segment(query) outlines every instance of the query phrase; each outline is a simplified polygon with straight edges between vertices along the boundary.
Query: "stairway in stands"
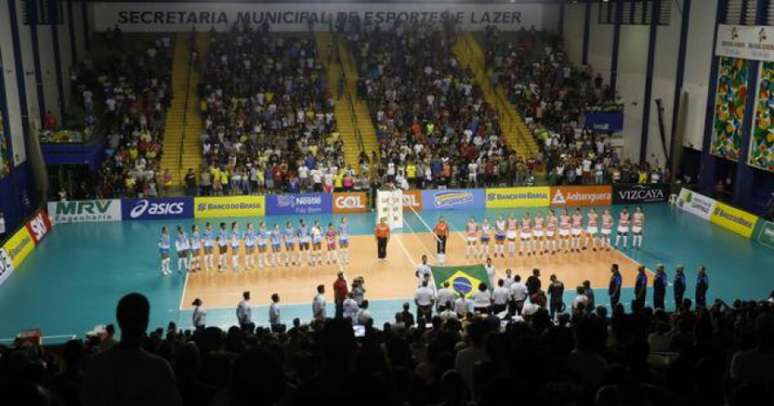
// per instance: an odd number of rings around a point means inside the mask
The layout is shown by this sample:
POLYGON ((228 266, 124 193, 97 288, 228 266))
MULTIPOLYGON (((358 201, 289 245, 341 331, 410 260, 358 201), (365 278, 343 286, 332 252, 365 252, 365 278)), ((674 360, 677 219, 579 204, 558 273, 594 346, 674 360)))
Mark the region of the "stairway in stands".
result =
POLYGON ((338 129, 342 140, 346 164, 357 171, 359 170, 358 160, 360 152, 364 151, 370 156, 372 151, 378 151, 378 145, 375 131, 366 102, 357 96, 357 84, 358 74, 354 60, 343 38, 335 36, 328 32, 316 32, 316 41, 320 57, 326 67, 328 90, 336 97, 335 114, 338 129), (344 89, 340 96, 338 87, 339 79, 344 74, 344 89), (330 45, 334 45, 333 52, 330 45))
POLYGON ((470 69, 476 82, 482 89, 486 102, 497 109, 499 116, 504 139, 517 153, 521 157, 530 157, 538 152, 537 143, 517 110, 508 100, 501 85, 492 86, 491 82, 486 70, 484 52, 471 33, 465 32, 460 35, 453 49, 458 59, 463 66, 470 69))
MULTIPOLYGON (((167 114, 161 166, 162 171, 168 169, 172 174, 172 186, 182 186, 185 174, 190 167, 197 173, 202 162, 200 136, 203 127, 198 107, 199 105, 197 89, 200 74, 194 69, 189 69, 189 61, 191 52, 190 33, 177 33, 175 39, 172 72, 172 85, 173 99, 167 114)), ((208 43, 207 33, 196 33, 194 39, 195 45, 200 54, 200 62, 206 54, 208 43)))

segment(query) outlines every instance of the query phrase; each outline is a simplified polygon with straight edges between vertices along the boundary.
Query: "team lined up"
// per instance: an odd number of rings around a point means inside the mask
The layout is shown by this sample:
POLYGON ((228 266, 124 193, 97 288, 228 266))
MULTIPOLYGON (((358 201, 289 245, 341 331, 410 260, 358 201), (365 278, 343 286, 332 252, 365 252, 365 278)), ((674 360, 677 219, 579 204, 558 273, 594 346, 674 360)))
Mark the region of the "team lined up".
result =
MULTIPOLYGON (((289 220, 283 229, 278 223, 269 228, 264 221, 259 222, 257 230, 250 221, 245 226, 246 230, 241 232, 239 223, 233 221, 229 231, 226 223, 222 222, 216 232, 210 223, 206 223, 204 231, 200 231, 197 225, 192 225, 190 234, 186 233, 182 226, 178 225, 174 241, 177 258, 177 272, 181 272, 215 269, 215 251, 217 246, 217 270, 222 273, 228 266, 235 272, 239 272, 242 259, 241 247, 244 247, 244 264, 247 269, 281 266, 300 266, 304 261, 309 266, 340 263, 346 265, 349 261, 349 226, 346 217, 342 217, 336 226, 332 221, 325 230, 317 219, 310 228, 301 218, 297 227, 289 220), (322 252, 323 240, 327 247, 327 255, 322 252)), ((163 226, 158 243, 161 259, 161 271, 163 275, 171 275, 170 262, 171 239, 168 228, 163 226)))
MULTIPOLYGON (((512 214, 506 219, 499 215, 493 226, 485 217, 480 224, 472 216, 465 227, 466 247, 465 258, 484 258, 490 256, 490 242, 494 234, 495 247, 492 256, 505 258, 506 240, 508 255, 512 257, 516 254, 516 244, 517 236, 521 241, 517 255, 530 255, 580 252, 590 247, 595 251, 599 249, 610 250, 613 225, 613 217, 607 207, 600 217, 593 207, 585 215, 585 228, 584 224, 584 214, 578 207, 571 215, 566 208, 557 216, 554 210, 549 210, 545 218, 540 211, 532 218, 528 212, 519 220, 512 214)), ((618 220, 617 233, 614 244, 616 248, 621 245, 627 249, 629 233, 632 232, 632 247, 638 250, 642 246, 645 217, 639 205, 631 215, 628 208, 624 208, 619 215, 618 220)))

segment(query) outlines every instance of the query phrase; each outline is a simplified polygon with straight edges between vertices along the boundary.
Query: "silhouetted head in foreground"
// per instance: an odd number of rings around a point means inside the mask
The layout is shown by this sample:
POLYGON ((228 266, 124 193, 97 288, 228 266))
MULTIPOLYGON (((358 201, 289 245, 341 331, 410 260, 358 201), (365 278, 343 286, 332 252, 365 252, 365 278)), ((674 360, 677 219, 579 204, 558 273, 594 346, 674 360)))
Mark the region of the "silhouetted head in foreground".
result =
POLYGON ((149 320, 150 304, 144 295, 137 293, 130 293, 121 298, 117 306, 116 315, 117 320, 122 333, 122 342, 127 342, 136 341, 143 337, 147 329, 149 320))

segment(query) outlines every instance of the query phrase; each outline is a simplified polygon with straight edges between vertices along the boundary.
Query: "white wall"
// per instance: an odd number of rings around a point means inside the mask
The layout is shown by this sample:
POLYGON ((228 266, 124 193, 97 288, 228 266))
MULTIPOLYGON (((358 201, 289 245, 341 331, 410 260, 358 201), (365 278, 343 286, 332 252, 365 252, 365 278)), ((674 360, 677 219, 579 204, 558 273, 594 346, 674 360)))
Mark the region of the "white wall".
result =
POLYGON ((63 90, 62 98, 64 103, 65 111, 66 111, 70 104, 71 89, 69 72, 73 62, 69 28, 70 22, 65 3, 63 6, 63 24, 57 27, 59 40, 58 45, 61 51, 61 62, 63 90))
POLYGON ((5 89, 6 103, 9 117, 9 121, 6 125, 7 130, 10 131, 12 148, 14 154, 13 161, 15 166, 22 164, 26 159, 26 151, 23 132, 21 112, 18 89, 17 88, 17 76, 11 30, 11 25, 8 4, 4 2, 0 2, 0 53, 2 56, 2 66, 5 89))
MULTIPOLYGON (((684 90, 689 93, 689 100, 686 106, 682 106, 682 113, 686 113, 686 128, 683 144, 701 148, 704 124, 714 25, 717 0, 694 0, 692 3, 685 65, 684 90)), ((649 39, 649 26, 622 25, 619 48, 617 90, 625 103, 623 157, 639 160, 649 39)), ((661 98, 664 109, 664 119, 666 143, 670 140, 671 125, 683 5, 684 0, 677 0, 672 3, 671 20, 669 26, 659 26, 657 30, 647 149, 646 154, 648 160, 658 160, 659 164, 665 162, 664 152, 658 126, 658 115, 655 100, 661 98)), ((600 2, 592 6, 590 23, 589 62, 595 72, 600 72, 607 83, 609 75, 612 52, 613 26, 597 24, 600 2)), ((565 19, 565 46, 572 61, 577 64, 581 64, 582 56, 585 4, 567 5, 565 19)))
POLYGON ((57 75, 55 60, 53 36, 51 27, 47 25, 39 25, 37 29, 40 58, 41 77, 43 85, 43 92, 46 110, 50 111, 56 116, 59 123, 63 123, 60 114, 60 109, 58 108, 59 98, 56 75, 57 75))
POLYGON ((40 119, 41 115, 39 108, 37 94, 35 72, 35 67, 33 57, 32 43, 30 25, 24 25, 23 8, 24 5, 22 1, 16 0, 16 10, 19 33, 19 45, 21 48, 21 54, 24 73, 28 113, 28 120, 30 124, 30 128, 33 130, 41 127, 40 119))

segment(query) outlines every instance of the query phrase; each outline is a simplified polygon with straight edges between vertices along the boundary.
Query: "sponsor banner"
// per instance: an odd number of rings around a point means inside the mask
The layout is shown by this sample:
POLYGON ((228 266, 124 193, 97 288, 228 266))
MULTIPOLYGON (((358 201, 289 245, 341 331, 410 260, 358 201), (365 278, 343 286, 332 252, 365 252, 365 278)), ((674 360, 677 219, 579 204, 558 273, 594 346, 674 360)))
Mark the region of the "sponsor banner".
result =
POLYGON ((194 199, 190 197, 179 197, 175 198, 143 199, 123 199, 121 203, 122 215, 123 220, 145 220, 182 219, 193 218, 194 214, 194 199))
POLYGON ((551 187, 513 187, 511 188, 490 188, 486 189, 486 197, 485 208, 506 208, 529 207, 546 207, 550 205, 551 197, 551 187))
POLYGON ((422 205, 425 210, 447 210, 470 209, 478 209, 485 208, 485 195, 483 189, 443 189, 441 190, 425 190, 421 192, 422 205))
POLYGON ((760 224, 757 229, 755 235, 755 239, 760 243, 774 250, 774 223, 767 221, 759 221, 760 224))
POLYGON ((713 212, 716 204, 715 200, 685 188, 681 189, 681 190, 677 200, 677 207, 684 211, 691 213, 704 219, 709 220, 711 215, 713 212))
POLYGON ((0 248, 0 285, 10 276, 14 269, 11 258, 5 249, 0 248))
POLYGON ((758 221, 758 217, 754 215, 720 202, 716 202, 715 206, 710 217, 711 222, 738 234, 746 238, 750 238, 754 229, 758 221))
POLYGON ((551 207, 579 207, 602 206, 609 206, 612 202, 612 187, 608 185, 602 186, 567 186, 551 187, 551 207))
POLYGON ((590 112, 585 114, 585 128, 594 132, 619 132, 623 131, 623 124, 624 116, 622 111, 615 112, 590 112))
POLYGON ((774 61, 774 27, 768 26, 756 26, 726 25, 722 24, 718 26, 715 55, 719 56, 762 61, 774 61))
POLYGON ((268 195, 266 198, 266 215, 272 215, 314 214, 326 214, 332 212, 332 194, 328 193, 304 193, 300 194, 268 195))
POLYGON ((100 199, 98 200, 60 201, 48 202, 48 212, 51 219, 55 224, 89 222, 104 222, 121 221, 121 200, 117 199, 100 199))
POLYGON ((33 250, 35 246, 35 242, 26 227, 21 227, 15 234, 6 241, 2 248, 7 254, 10 259, 14 269, 18 269, 19 267, 26 258, 33 250))
POLYGON ((626 184, 618 185, 620 184, 613 185, 613 193, 612 204, 634 204, 651 203, 666 202, 669 198, 671 190, 669 184, 661 183, 663 184, 638 184, 630 185, 626 184))
POLYGON ((423 208, 422 195, 422 191, 418 190, 409 190, 407 191, 403 191, 403 211, 408 210, 421 211, 423 208))
POLYGON ((29 234, 32 238, 36 246, 39 245, 41 241, 45 238, 52 228, 51 222, 46 212, 42 210, 38 210, 35 214, 25 225, 29 234))
POLYGON ((368 208, 368 200, 366 192, 353 192, 349 193, 333 193, 333 213, 360 213, 367 212, 368 208))
POLYGON ((239 217, 264 216, 266 211, 265 196, 251 196, 229 196, 207 197, 198 197, 194 198, 194 218, 239 217))
POLYGON ((104 31, 115 26, 126 32, 189 32, 195 28, 197 32, 206 32, 210 30, 227 31, 236 25, 258 27, 267 23, 273 31, 327 31, 329 27, 339 23, 350 23, 356 21, 385 28, 394 26, 398 22, 437 26, 447 21, 466 30, 481 30, 491 25, 505 31, 513 31, 530 28, 538 30, 556 25, 558 16, 558 5, 505 3, 469 4, 453 2, 417 2, 413 3, 388 1, 382 2, 257 2, 149 2, 97 2, 93 4, 94 22, 94 31, 104 31))
POLYGON ((455 266, 442 267, 438 266, 431 266, 431 272, 437 289, 442 289, 445 282, 449 282, 450 287, 457 293, 463 295, 468 299, 472 297, 473 293, 478 291, 478 288, 481 282, 491 285, 488 275, 483 265, 455 266))

